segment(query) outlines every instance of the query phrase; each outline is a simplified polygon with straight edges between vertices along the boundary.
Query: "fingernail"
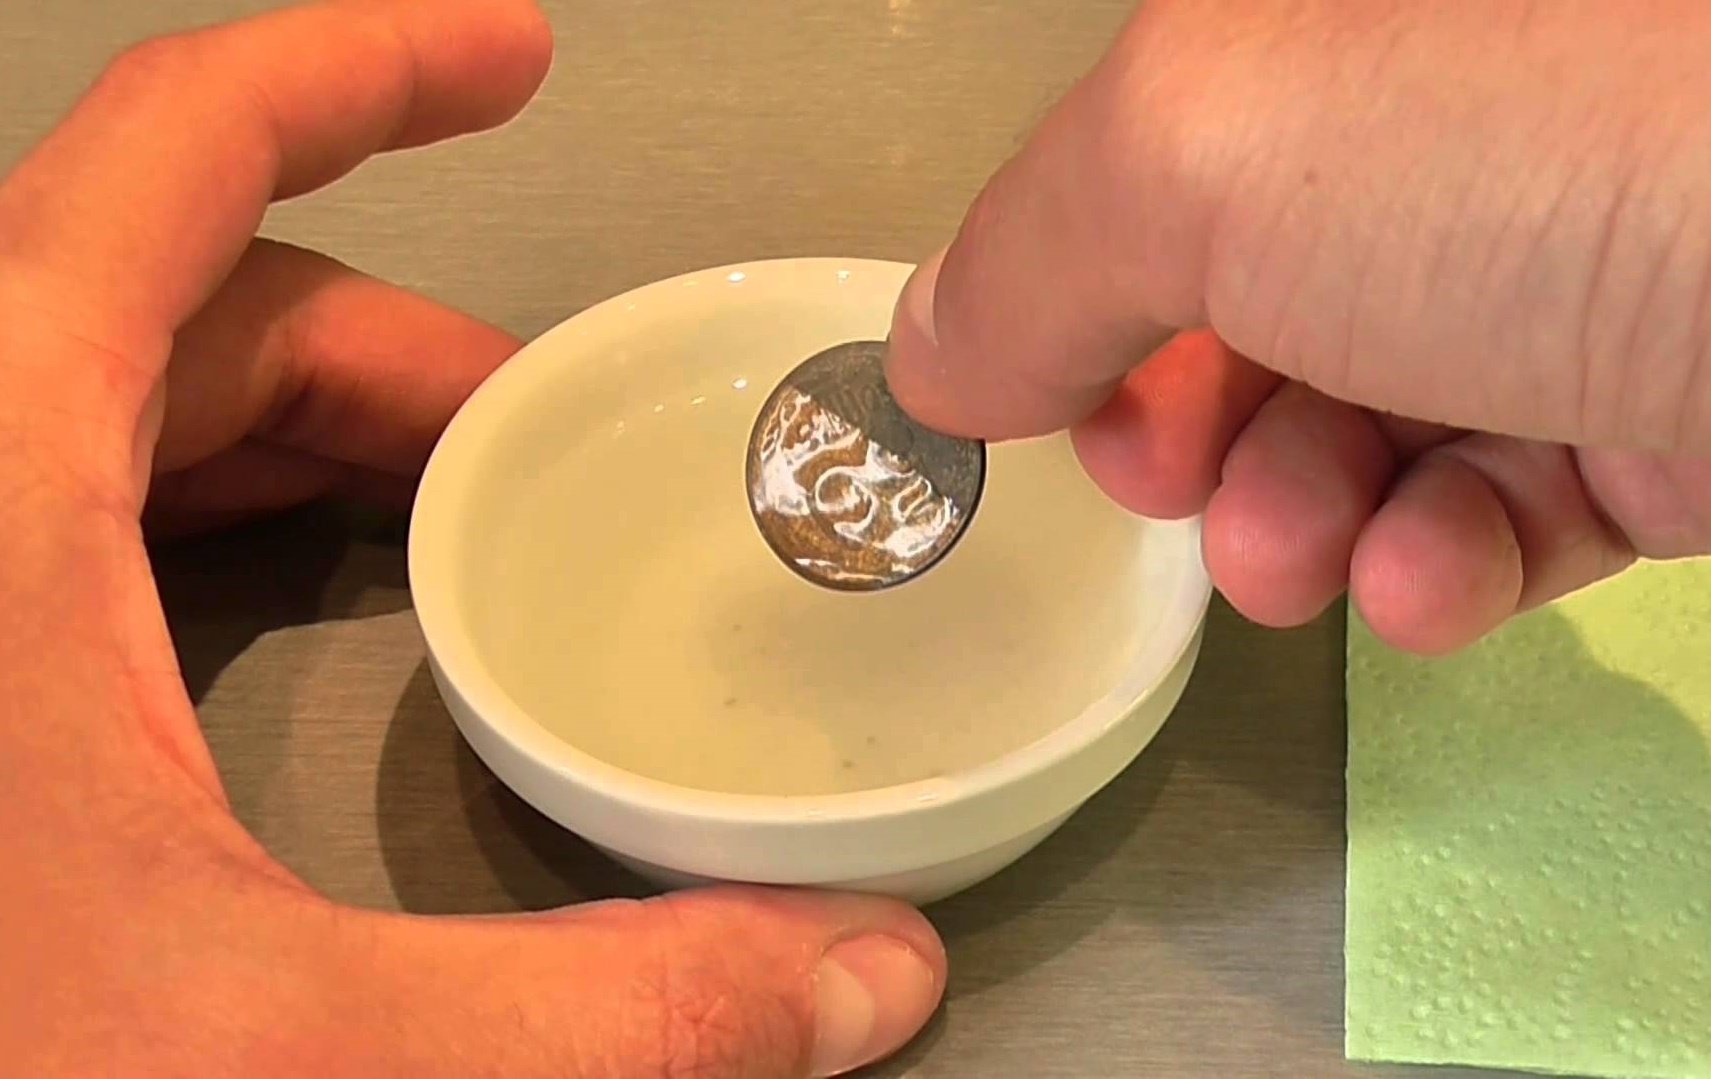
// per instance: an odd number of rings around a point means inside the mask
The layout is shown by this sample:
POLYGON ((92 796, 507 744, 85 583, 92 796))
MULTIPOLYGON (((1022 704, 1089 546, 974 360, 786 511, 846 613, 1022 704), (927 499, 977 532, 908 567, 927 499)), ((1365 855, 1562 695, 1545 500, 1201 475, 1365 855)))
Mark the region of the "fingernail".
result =
POLYGON ((941 990, 933 971, 914 950, 897 939, 881 936, 866 936, 837 944, 824 955, 816 973, 816 1037, 810 1062, 813 1079, 842 1075, 896 1052, 920 1030, 937 1006, 941 990))
POLYGON ((905 284, 900 302, 900 306, 905 316, 915 329, 932 345, 937 346, 934 306, 937 279, 945 254, 943 249, 918 266, 905 284))

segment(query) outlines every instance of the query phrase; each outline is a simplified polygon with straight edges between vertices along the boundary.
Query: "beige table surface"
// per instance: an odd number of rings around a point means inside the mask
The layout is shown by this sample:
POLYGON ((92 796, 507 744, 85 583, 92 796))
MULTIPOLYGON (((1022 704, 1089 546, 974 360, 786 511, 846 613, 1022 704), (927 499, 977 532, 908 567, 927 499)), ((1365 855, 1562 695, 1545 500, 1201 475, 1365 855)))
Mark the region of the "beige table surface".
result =
MULTIPOLYGON (((556 68, 536 105, 504 132, 378 162, 326 193, 277 211, 267 228, 530 335, 600 298, 664 274, 763 256, 822 254, 917 259, 950 232, 970 196, 1044 108, 1098 52, 1127 10, 1121 0, 551 0, 560 43, 556 68)), ((880 1073, 927 1077, 1405 1075, 1407 1070, 1346 1065, 1340 1056, 1344 740, 1341 617, 1287 635, 1258 631, 1218 608, 1195 680, 1178 712, 1143 758, 1039 850, 999 878, 932 911, 950 946, 954 973, 947 1007, 915 1047, 880 1073)), ((159 571, 187 675, 238 813, 272 851, 314 885, 340 900, 422 913, 541 908, 640 887, 499 787, 460 742, 428 679, 406 589, 398 531, 312 513, 160 554, 159 571)), ((263 7, 243 0, 0 0, 0 167, 14 159, 117 47, 145 35, 263 7)))

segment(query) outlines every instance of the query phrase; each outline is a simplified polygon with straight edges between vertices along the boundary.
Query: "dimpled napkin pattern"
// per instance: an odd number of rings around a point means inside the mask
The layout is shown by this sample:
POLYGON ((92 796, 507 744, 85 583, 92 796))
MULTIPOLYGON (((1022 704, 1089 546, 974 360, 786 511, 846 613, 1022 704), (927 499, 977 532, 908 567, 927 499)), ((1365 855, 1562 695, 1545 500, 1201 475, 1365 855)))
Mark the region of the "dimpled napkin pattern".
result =
POLYGON ((1421 660, 1387 650, 1351 615, 1348 675, 1349 736, 1346 1051, 1352 1059, 1474 1065, 1602 1076, 1711 1077, 1711 561, 1652 563, 1518 619, 1481 644, 1447 659, 1421 660))

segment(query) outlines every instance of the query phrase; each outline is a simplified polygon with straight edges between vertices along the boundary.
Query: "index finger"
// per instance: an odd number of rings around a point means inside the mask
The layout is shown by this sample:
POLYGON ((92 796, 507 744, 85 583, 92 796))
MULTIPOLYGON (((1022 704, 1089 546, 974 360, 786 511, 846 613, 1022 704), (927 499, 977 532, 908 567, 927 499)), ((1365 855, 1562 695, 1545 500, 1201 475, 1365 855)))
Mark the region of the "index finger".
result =
POLYGON ((523 107, 544 76, 551 53, 551 32, 530 0, 325 0, 148 42, 120 55, 66 118, 0 187, 0 273, 26 301, 70 320, 90 320, 102 342, 166 335, 201 305, 245 249, 271 200, 304 192, 336 179, 374 152, 424 143, 499 124, 523 107))

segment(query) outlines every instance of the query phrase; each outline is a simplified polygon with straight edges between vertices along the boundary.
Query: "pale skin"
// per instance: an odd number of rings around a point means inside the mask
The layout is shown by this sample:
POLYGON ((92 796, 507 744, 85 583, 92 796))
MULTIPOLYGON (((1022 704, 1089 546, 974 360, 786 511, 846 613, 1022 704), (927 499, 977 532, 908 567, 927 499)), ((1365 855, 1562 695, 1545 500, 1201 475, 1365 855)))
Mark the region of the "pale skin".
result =
POLYGON ((1638 556, 1677 557, 1711 551, 1711 140, 1711 79, 1703 62, 1711 9, 1691 0, 1493 0, 1146 0, 1107 55, 984 189, 955 241, 911 282, 893 329, 890 376, 898 401, 924 421, 958 433, 1010 438, 1071 427, 1087 471, 1120 503, 1157 517, 1205 513, 1205 556, 1217 586, 1249 618, 1282 627, 1310 621, 1346 591, 1378 634, 1404 649, 1437 654, 1468 644, 1516 613, 1622 570, 1638 556))
MULTIPOLYGON (((942 945, 918 913, 882 899, 729 888, 525 916, 423 919, 348 909, 317 895, 266 855, 232 818, 174 662, 143 547, 144 530, 200 527, 339 492, 404 504, 431 442, 468 391, 518 346, 506 333, 300 250, 253 239, 266 203, 326 184, 373 154, 492 127, 522 109, 546 72, 552 37, 527 0, 336 0, 148 44, 122 56, 0 189, 0 488, 13 527, 0 530, 0 781, 12 825, 0 830, 0 1057, 21 1075, 796 1076, 833 1073, 896 1050, 936 1008, 947 976, 942 945)), ((899 304, 890 377, 903 403, 936 427, 999 438, 1071 428, 1090 473, 1125 506, 1163 516, 1207 512, 1207 559, 1224 594, 1254 619, 1285 626, 1310 619, 1346 589, 1381 635, 1420 652, 1463 646, 1518 611, 1618 570, 1635 558, 1711 551, 1711 385, 1702 312, 1711 271, 1711 77, 1702 64, 1711 16, 1695 2, 1601 3, 1149 0, 1107 56, 994 179, 943 260, 930 260, 899 304)))

